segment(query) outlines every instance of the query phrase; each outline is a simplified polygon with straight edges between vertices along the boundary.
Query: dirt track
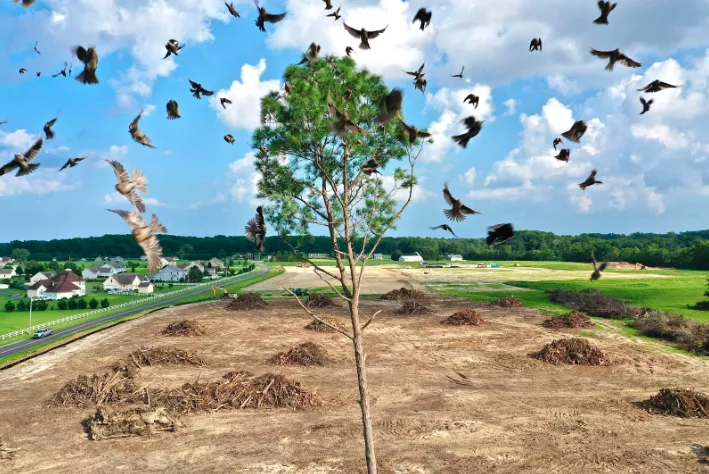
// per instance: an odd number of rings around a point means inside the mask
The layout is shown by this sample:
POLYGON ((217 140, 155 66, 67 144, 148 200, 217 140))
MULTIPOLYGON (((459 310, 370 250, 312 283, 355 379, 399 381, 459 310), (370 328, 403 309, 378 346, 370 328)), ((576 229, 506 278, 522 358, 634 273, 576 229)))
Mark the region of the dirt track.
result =
MULTIPOLYGON (((314 333, 301 329, 308 321, 291 301, 273 301, 268 311, 226 312, 222 303, 168 309, 88 338, 0 373, 0 433, 12 448, 20 448, 14 461, 0 462, 0 472, 94 473, 98 472, 245 473, 353 473, 362 469, 362 441, 351 347, 339 334, 314 333), (275 353, 309 340, 325 347, 336 362, 326 367, 274 369, 316 391, 326 400, 326 405, 311 412, 236 410, 181 417, 187 427, 152 437, 88 441, 79 422, 94 410, 46 408, 42 405, 65 381, 78 375, 97 372, 141 345, 169 345, 198 351, 206 360, 206 367, 143 368, 138 376, 138 386, 176 386, 187 380, 216 378, 230 370, 246 369, 257 374, 275 370, 264 362, 275 353), (210 335, 191 338, 168 338, 157 335, 169 322, 194 317, 210 331, 210 335)), ((612 332, 596 329, 595 343, 616 361, 611 367, 551 367, 526 355, 565 333, 539 326, 544 317, 534 310, 476 306, 487 322, 479 327, 447 327, 438 323, 456 308, 469 305, 461 300, 439 299, 428 305, 435 310, 430 316, 404 317, 384 313, 367 331, 368 362, 376 429, 375 438, 382 472, 433 473, 516 473, 521 472, 566 473, 594 472, 627 473, 706 472, 706 465, 699 463, 698 446, 709 446, 709 420, 655 417, 630 404, 656 393, 660 387, 681 386, 709 392, 709 361, 683 355, 659 353, 653 344, 638 344, 612 332), (467 376, 470 386, 454 384, 445 375, 456 377, 454 370, 467 376)), ((365 315, 379 308, 396 309, 400 302, 363 302, 365 315)), ((342 309, 327 311, 327 315, 345 317, 342 309)))

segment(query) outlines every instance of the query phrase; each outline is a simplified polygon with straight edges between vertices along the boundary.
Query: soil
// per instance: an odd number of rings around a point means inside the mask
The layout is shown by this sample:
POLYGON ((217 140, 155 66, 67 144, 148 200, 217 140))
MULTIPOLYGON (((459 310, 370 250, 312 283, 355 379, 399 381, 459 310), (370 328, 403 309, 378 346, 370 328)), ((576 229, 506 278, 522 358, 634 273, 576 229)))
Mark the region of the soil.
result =
POLYGON ((401 307, 396 311, 396 314, 403 315, 410 315, 417 314, 415 315, 427 314, 431 312, 430 308, 414 300, 405 301, 401 307))
POLYGON ((518 308, 523 307, 522 302, 518 299, 514 297, 501 297, 503 298, 498 298, 490 304, 503 308, 518 308))
MULTIPOLYGON (((107 330, 0 372, 0 432, 15 451, 15 459, 0 463, 0 472, 89 474, 97 472, 186 473, 364 473, 361 420, 351 342, 340 334, 305 331, 309 316, 291 300, 270 300, 266 310, 233 312, 218 302, 169 308, 107 330), (226 409, 177 414, 184 426, 173 432, 90 441, 80 422, 96 413, 96 407, 46 406, 47 400, 78 375, 107 373, 110 366, 141 346, 169 345, 198 352, 210 362, 207 366, 173 365, 141 368, 133 377, 137 388, 178 390, 187 383, 215 382, 231 371, 249 371, 259 378, 271 373, 283 376, 322 398, 322 404, 306 410, 278 409, 226 409), (322 367, 272 366, 267 357, 307 341, 320 345, 337 363, 322 367), (168 323, 194 318, 209 332, 200 338, 167 338, 158 334, 168 323)), ((654 341, 635 342, 611 330, 597 330, 593 343, 614 360, 613 366, 552 365, 527 356, 554 339, 555 334, 540 325, 548 317, 531 308, 506 309, 450 298, 433 297, 427 303, 432 313, 407 319, 392 314, 401 302, 365 300, 359 304, 363 321, 379 309, 385 309, 365 331, 368 376, 380 473, 516 473, 520 472, 689 473, 707 472, 697 447, 709 446, 707 419, 653 415, 633 404, 657 394, 663 387, 684 387, 709 393, 709 362, 703 358, 670 352, 654 341), (470 332, 439 323, 452 312, 472 306, 486 321, 470 332)), ((318 315, 347 321, 344 307, 320 311, 318 315)))

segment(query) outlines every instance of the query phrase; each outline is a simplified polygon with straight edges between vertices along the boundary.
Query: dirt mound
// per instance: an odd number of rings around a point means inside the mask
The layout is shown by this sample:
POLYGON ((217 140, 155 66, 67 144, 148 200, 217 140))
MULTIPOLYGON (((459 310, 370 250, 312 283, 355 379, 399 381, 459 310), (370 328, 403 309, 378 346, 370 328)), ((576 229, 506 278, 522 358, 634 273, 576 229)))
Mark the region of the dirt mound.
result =
POLYGON ((424 292, 403 287, 402 288, 391 291, 385 294, 380 297, 381 300, 425 300, 429 298, 424 292))
POLYGON ((467 325, 479 326, 480 324, 484 322, 483 318, 472 308, 465 308, 461 310, 454 313, 450 316, 442 321, 441 320, 441 324, 454 326, 467 325))
POLYGON ((83 408, 91 406, 115 403, 127 403, 138 389, 133 378, 133 372, 115 369, 101 375, 95 374, 90 376, 80 375, 74 380, 67 382, 49 401, 50 405, 83 408))
MULTIPOLYGON (((331 328, 317 320, 313 320, 308 324, 304 328, 308 330, 319 332, 332 333, 337 332, 331 328)), ((343 331, 347 329, 344 324, 337 320, 330 318, 324 317, 320 317, 321 319, 334 326, 337 327, 343 331)))
POLYGON ((430 313, 431 310, 417 301, 410 300, 403 303, 402 307, 397 310, 396 314, 402 315, 423 314, 430 313))
POLYGON ((310 341, 297 346, 289 351, 280 353, 268 360, 268 363, 276 365, 289 365, 312 366, 323 366, 329 361, 325 350, 310 341))
POLYGON ((107 408, 98 408, 95 414, 82 422, 90 440, 97 440, 133 436, 148 436, 160 431, 168 431, 173 432, 184 425, 173 417, 163 408, 136 407, 118 411, 107 408))
POLYGON ((610 298, 604 295, 599 291, 595 289, 588 289, 580 291, 552 290, 548 296, 551 301, 559 303, 576 310, 592 316, 616 319, 629 318, 635 318, 642 309, 632 308, 627 307, 620 299, 610 298))
POLYGON ((709 418, 709 396, 690 389, 684 389, 676 388, 672 389, 662 388, 657 395, 651 397, 647 400, 635 403, 636 405, 652 413, 657 414, 668 415, 686 418, 709 418))
POLYGON ((522 302, 518 299, 514 297, 506 297, 502 298, 498 298, 491 304, 493 305, 505 308, 512 308, 523 307, 522 302))
POLYGON ((182 321, 171 323, 159 334, 167 336, 200 336, 208 334, 205 328, 194 320, 182 320, 182 321))
POLYGON ((0 461, 6 461, 14 459, 16 449, 10 448, 4 440, 0 436, 0 461))
POLYGON ((249 372, 230 372, 220 380, 202 382, 198 381, 185 384, 177 389, 149 393, 153 405, 165 407, 172 412, 179 413, 191 413, 203 411, 214 411, 224 409, 264 408, 287 408, 295 410, 308 409, 322 404, 322 399, 315 393, 302 388, 299 383, 290 381, 281 375, 267 374, 255 378, 249 372))
POLYGON ((320 294, 310 294, 307 299, 306 306, 309 308, 329 308, 337 306, 332 299, 328 296, 320 294))
POLYGON ((546 345, 538 352, 529 355, 533 358, 556 365, 566 364, 577 365, 588 365, 592 366, 605 365, 607 361, 603 353, 596 347, 584 339, 574 338, 556 340, 546 345))
POLYGON ((556 329, 561 328, 589 328, 594 326, 593 322, 588 316, 576 311, 572 311, 564 315, 556 316, 546 320, 542 324, 543 327, 556 329))
POLYGON ((186 350, 174 348, 155 347, 153 348, 142 348, 132 352, 128 359, 138 368, 146 366, 169 365, 185 365, 204 366, 204 360, 192 352, 186 350))
POLYGON ((264 309, 267 305, 266 301, 259 295, 254 293, 250 293, 246 292, 239 295, 236 299, 232 301, 227 305, 227 309, 239 311, 244 310, 264 309))

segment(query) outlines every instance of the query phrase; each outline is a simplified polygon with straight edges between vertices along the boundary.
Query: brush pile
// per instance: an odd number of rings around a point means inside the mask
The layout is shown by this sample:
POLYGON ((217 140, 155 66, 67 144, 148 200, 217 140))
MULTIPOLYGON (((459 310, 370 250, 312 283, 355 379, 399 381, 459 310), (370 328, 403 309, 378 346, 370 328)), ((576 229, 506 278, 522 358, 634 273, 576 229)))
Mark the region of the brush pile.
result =
POLYGON ((603 353, 597 348, 584 339, 575 338, 564 339, 556 340, 551 343, 546 345, 538 352, 529 355, 533 358, 556 365, 568 364, 573 365, 584 365, 593 366, 606 365, 607 361, 603 353))
POLYGON ((182 321, 171 323, 159 334, 167 336, 200 336, 208 334, 203 326, 193 320, 182 320, 182 321))
POLYGON ((396 314, 402 315, 423 314, 430 313, 431 310, 417 301, 411 300, 403 303, 402 307, 397 310, 396 314))
POLYGON ((642 309, 628 308, 620 299, 610 298, 604 295, 596 289, 586 289, 581 291, 554 290, 550 292, 549 299, 554 302, 560 303, 568 307, 592 316, 615 319, 634 318, 638 316, 642 309))
POLYGON ((643 334, 647 336, 678 343, 679 347, 685 350, 702 355, 709 355, 709 325, 690 321, 683 317, 659 312, 654 310, 650 310, 634 321, 630 325, 638 330, 643 334))
POLYGON ((308 308, 331 308, 337 306, 332 299, 328 296, 320 294, 310 294, 307 299, 306 304, 308 308))
POLYGON ((14 459, 16 449, 10 448, 4 440, 0 437, 0 461, 8 461, 14 459))
POLYGON ((114 369, 101 375, 95 374, 90 376, 82 375, 68 382, 50 399, 49 403, 56 406, 83 408, 98 405, 124 403, 129 403, 138 389, 134 381, 134 372, 127 370, 118 370, 114 369))
POLYGON ((247 293, 238 294, 238 297, 227 305, 227 309, 239 311, 247 310, 264 309, 267 305, 266 301, 259 295, 254 293, 247 293))
POLYGON ((133 436, 148 436, 160 431, 168 431, 173 432, 184 425, 173 417, 163 408, 135 407, 122 410, 116 410, 102 407, 97 409, 95 414, 82 422, 90 440, 97 440, 133 436))
POLYGON ((546 320, 542 324, 543 327, 555 329, 564 328, 590 328, 594 326, 593 322, 588 316, 576 311, 572 311, 564 315, 556 316, 546 320))
POLYGON ((514 297, 505 297, 501 298, 498 298, 491 304, 499 307, 508 308, 514 308, 523 307, 522 302, 518 299, 514 297))
POLYGON ((133 363, 135 367, 140 368, 146 366, 171 365, 183 365, 204 366, 204 360, 192 352, 183 349, 158 347, 152 348, 142 348, 132 352, 129 356, 129 361, 133 363))
POLYGON ((674 416, 685 418, 709 418, 709 396, 690 389, 684 389, 676 388, 672 389, 662 388, 657 395, 651 397, 647 400, 636 403, 638 406, 654 414, 674 416))
POLYGON ((454 326, 467 325, 479 326, 480 324, 484 322, 483 318, 472 308, 465 308, 461 310, 454 313, 450 316, 442 321, 441 320, 441 324, 454 326))
MULTIPOLYGON (((335 330, 317 320, 313 319, 310 323, 303 327, 307 330, 315 331, 317 332, 332 333, 336 332, 335 330)), ((325 321, 331 325, 336 327, 344 331, 347 329, 345 325, 339 321, 331 318, 323 317, 319 318, 325 321)))
POLYGON ((323 366, 329 361, 325 350, 310 341, 297 346, 289 351, 280 353, 268 360, 269 364, 280 365, 318 366, 323 366))
POLYGON ((385 294, 380 297, 381 300, 425 300, 429 298, 424 292, 403 287, 402 288, 391 291, 385 294))

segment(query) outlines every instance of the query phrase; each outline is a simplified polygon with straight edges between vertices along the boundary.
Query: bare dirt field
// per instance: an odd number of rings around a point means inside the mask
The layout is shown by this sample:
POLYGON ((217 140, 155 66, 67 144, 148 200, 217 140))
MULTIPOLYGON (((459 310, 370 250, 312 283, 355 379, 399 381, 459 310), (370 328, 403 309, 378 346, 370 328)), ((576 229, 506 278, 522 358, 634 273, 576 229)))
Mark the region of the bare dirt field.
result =
MULTIPOLYGON (((363 473, 360 415, 350 344, 342 335, 307 331, 302 328, 309 322, 293 301, 278 300, 260 311, 226 311, 220 302, 171 308, 103 332, 14 367, 0 373, 0 436, 17 452, 14 461, 0 461, 0 471, 18 473, 95 473, 99 472, 182 473, 363 473), (308 411, 250 409, 217 411, 179 417, 185 426, 172 433, 159 433, 151 436, 89 441, 79 422, 96 410, 48 407, 45 402, 67 381, 81 374, 103 373, 109 365, 141 346, 168 346, 196 351, 205 361, 205 366, 142 367, 135 378, 138 387, 176 387, 187 381, 217 379, 228 371, 247 370, 255 374, 280 373, 322 396, 326 404, 308 411), (333 362, 321 367, 268 366, 267 359, 308 340, 326 349, 333 362), (209 331, 205 336, 169 338, 158 334, 169 324, 186 318, 195 319, 209 331)), ((709 392, 709 363, 706 359, 662 352, 653 343, 636 343, 610 330, 593 329, 597 336, 590 339, 612 359, 610 367, 552 366, 527 356, 558 337, 577 334, 577 330, 553 330, 540 327, 545 316, 535 310, 474 305, 485 321, 479 326, 450 327, 439 322, 469 302, 448 298, 437 298, 425 303, 433 312, 419 316, 395 316, 398 301, 365 301, 362 305, 365 316, 380 308, 388 309, 367 329, 367 354, 377 450, 382 473, 584 473, 588 472, 631 473, 708 472, 701 460, 709 443, 709 420, 675 418, 651 415, 631 404, 655 394, 663 387, 685 387, 709 392), (459 379, 454 370, 467 377, 467 386, 452 382, 447 376, 459 379)), ((344 321, 345 311, 337 307, 319 312, 344 321)))

